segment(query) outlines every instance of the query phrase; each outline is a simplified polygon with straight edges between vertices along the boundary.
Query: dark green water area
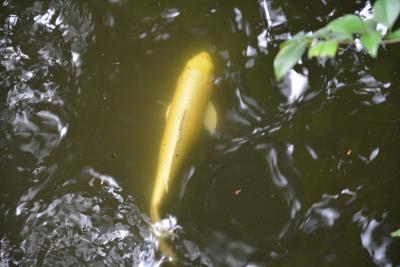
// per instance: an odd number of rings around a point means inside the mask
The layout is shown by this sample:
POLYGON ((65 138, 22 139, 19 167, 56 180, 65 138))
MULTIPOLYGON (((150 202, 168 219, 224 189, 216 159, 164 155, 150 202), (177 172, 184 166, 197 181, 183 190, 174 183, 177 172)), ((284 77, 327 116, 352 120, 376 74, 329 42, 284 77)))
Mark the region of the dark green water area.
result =
POLYGON ((378 59, 372 59, 356 46, 341 46, 335 59, 304 59, 280 83, 274 79, 273 60, 282 42, 301 30, 312 31, 319 29, 335 18, 349 13, 371 16, 372 1, 307 0, 188 0, 184 1, 140 0, 56 0, 34 1, 1 0, 0 9, 0 266, 171 266, 160 250, 148 215, 166 109, 173 95, 178 77, 187 60, 200 51, 206 51, 211 55, 215 68, 212 100, 218 112, 217 133, 211 136, 204 131, 171 186, 161 212, 176 234, 170 244, 178 256, 177 266, 400 266, 400 240, 389 235, 400 226, 400 47, 395 45, 380 48, 378 59))

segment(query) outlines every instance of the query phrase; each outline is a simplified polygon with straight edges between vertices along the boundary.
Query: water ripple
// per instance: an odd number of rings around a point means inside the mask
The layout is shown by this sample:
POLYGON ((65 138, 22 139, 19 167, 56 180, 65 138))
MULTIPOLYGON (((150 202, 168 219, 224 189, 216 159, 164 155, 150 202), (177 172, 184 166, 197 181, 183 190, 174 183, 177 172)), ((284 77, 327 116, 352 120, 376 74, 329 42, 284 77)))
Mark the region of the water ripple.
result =
POLYGON ((22 241, 19 247, 19 252, 22 256, 18 264, 40 265, 77 264, 81 262, 90 262, 102 266, 119 264, 135 266, 151 266, 155 261, 155 251, 154 242, 147 219, 141 214, 132 197, 128 197, 124 200, 116 191, 120 191, 118 185, 112 177, 99 173, 91 168, 82 171, 81 178, 93 189, 80 192, 69 192, 77 181, 73 177, 63 189, 64 194, 53 192, 52 198, 39 198, 29 202, 24 202, 25 213, 17 213, 21 217, 25 217, 21 232, 22 241))

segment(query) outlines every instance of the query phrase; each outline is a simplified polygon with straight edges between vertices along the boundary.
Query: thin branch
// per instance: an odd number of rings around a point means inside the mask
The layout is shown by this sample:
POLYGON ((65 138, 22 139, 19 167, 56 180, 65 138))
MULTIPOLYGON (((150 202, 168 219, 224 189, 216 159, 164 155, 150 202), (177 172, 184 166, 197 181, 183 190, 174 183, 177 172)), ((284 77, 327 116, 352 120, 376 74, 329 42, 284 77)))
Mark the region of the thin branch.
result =
POLYGON ((400 43, 400 39, 394 39, 390 40, 382 40, 381 44, 391 44, 400 43))

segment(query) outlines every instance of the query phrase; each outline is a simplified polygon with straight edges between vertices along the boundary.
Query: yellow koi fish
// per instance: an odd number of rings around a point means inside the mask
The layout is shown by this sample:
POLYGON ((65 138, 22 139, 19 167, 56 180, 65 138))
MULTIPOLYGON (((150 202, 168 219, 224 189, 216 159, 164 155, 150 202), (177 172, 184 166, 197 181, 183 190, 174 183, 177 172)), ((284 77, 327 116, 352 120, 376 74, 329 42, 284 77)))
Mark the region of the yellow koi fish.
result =
POLYGON ((168 186, 172 179, 174 179, 182 163, 198 138, 202 128, 203 120, 206 127, 210 132, 214 132, 216 127, 216 115, 215 108, 211 105, 210 100, 212 85, 213 65, 209 54, 205 52, 201 52, 188 61, 178 80, 173 100, 167 111, 167 120, 162 139, 156 176, 151 200, 150 215, 153 223, 161 220, 160 206, 168 190, 168 186))

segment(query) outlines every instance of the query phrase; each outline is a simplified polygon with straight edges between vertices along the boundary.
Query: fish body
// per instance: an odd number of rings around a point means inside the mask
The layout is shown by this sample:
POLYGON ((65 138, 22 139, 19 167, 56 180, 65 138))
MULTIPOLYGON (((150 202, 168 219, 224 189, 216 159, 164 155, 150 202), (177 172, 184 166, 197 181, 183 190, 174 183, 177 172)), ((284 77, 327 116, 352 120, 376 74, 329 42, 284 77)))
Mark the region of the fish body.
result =
POLYGON ((210 100, 212 85, 213 66, 210 55, 205 52, 201 52, 189 60, 183 70, 178 79, 177 85, 172 102, 168 109, 166 123, 161 142, 157 171, 151 199, 150 215, 153 223, 160 221, 160 206, 165 197, 172 179, 176 178, 176 174, 199 136, 210 100))

